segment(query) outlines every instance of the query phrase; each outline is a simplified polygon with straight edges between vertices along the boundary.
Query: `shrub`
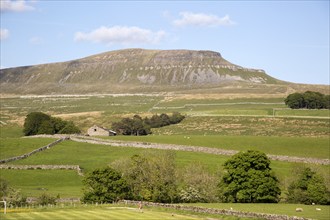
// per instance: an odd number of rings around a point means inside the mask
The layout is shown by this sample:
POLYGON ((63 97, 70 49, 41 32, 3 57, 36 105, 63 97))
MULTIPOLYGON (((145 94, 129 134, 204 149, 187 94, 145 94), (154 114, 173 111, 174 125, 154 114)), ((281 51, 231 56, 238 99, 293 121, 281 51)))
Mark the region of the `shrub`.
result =
POLYGON ((56 200, 59 198, 59 194, 57 197, 44 193, 40 195, 37 199, 37 204, 42 205, 54 205, 56 204, 56 200))

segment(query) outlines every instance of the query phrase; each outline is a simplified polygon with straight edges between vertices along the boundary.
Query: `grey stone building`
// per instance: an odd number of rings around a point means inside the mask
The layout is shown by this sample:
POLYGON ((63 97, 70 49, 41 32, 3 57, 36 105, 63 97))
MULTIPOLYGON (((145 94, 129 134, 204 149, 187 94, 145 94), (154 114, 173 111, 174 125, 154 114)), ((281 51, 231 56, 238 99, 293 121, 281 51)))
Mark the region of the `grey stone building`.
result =
POLYGON ((90 136, 115 136, 116 134, 116 132, 109 129, 104 128, 96 125, 95 125, 91 127, 87 130, 87 134, 90 136))

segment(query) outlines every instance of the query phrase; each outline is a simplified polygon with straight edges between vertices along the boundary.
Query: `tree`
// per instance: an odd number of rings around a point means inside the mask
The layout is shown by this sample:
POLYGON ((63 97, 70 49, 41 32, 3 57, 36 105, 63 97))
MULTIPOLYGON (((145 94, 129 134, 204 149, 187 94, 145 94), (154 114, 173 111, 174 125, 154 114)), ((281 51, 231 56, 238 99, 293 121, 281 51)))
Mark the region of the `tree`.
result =
POLYGON ((64 123, 65 125, 62 129, 57 132, 57 133, 62 134, 75 134, 80 133, 80 131, 78 127, 74 125, 75 124, 71 121, 67 121, 69 122, 64 123))
POLYGON ((118 200, 123 199, 130 199, 130 189, 126 181, 122 176, 120 172, 117 171, 110 167, 103 168, 97 169, 88 174, 83 181, 84 185, 85 185, 84 189, 84 193, 82 201, 85 202, 111 203, 118 200))
POLYGON ((40 134, 55 134, 59 133, 64 134, 81 133, 80 132, 79 128, 74 125, 73 122, 69 121, 65 121, 59 118, 53 117, 49 115, 39 112, 32 112, 27 115, 25 119, 24 128, 24 133, 26 136, 40 134))
POLYGON ((21 206, 27 204, 26 197, 17 189, 15 189, 9 186, 8 182, 4 179, 0 178, 0 200, 5 200, 8 204, 16 206, 21 206))
POLYGON ((171 117, 170 118, 170 123, 172 124, 176 124, 181 122, 181 121, 186 117, 182 115, 178 112, 173 112, 171 117))
POLYGON ((301 173, 296 181, 294 181, 289 185, 288 190, 288 202, 293 203, 313 204, 312 203, 324 205, 330 203, 330 193, 327 189, 325 185, 324 180, 320 175, 313 171, 309 168, 305 168, 301 173))
POLYGON ((24 124, 24 129, 23 131, 26 136, 39 134, 39 129, 43 122, 46 121, 50 121, 50 116, 41 112, 32 112, 27 115, 24 124))
POLYGON ((264 153, 250 150, 246 152, 241 152, 235 155, 224 163, 224 167, 227 172, 224 175, 219 185, 220 189, 220 197, 223 202, 255 203, 271 203, 278 202, 281 192, 279 186, 279 181, 271 170, 270 165, 270 161, 264 153))
POLYGON ((217 180, 216 176, 212 174, 208 171, 206 167, 199 163, 194 163, 185 167, 180 173, 179 178, 181 184, 180 197, 181 202, 191 202, 189 203, 198 202, 216 202, 217 200, 216 196, 217 190, 217 180))
POLYGON ((132 189, 133 199, 138 200, 143 200, 155 202, 172 202, 176 201, 177 195, 177 183, 175 173, 175 156, 173 152, 162 152, 146 152, 142 155, 134 155, 128 159, 124 159, 115 161, 112 165, 114 167, 122 173, 130 187, 132 189))
POLYGON ((290 108, 295 109, 303 108, 305 106, 304 99, 303 95, 299 93, 292 93, 294 94, 290 94, 285 100, 285 104, 290 107, 290 108))
POLYGON ((293 109, 307 108, 310 109, 329 109, 330 104, 329 95, 325 95, 318 92, 308 91, 307 91, 303 93, 295 93, 288 95, 288 97, 284 100, 286 105, 293 109))

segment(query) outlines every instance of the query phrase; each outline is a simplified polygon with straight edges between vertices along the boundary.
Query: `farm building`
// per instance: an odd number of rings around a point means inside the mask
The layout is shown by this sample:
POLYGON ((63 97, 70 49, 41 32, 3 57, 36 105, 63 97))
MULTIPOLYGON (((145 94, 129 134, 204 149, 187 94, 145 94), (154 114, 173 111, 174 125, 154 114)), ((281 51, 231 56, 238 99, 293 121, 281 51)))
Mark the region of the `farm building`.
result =
POLYGON ((90 136, 115 136, 116 134, 116 132, 109 129, 104 128, 96 125, 95 125, 91 127, 87 130, 87 134, 90 136))

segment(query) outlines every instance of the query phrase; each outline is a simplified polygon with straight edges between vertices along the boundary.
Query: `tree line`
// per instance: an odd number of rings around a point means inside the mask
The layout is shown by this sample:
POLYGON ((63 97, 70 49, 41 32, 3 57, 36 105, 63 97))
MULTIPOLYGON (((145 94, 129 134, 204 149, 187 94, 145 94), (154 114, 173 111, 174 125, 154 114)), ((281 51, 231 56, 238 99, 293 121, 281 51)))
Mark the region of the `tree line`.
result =
POLYGON ((295 93, 288 95, 286 99, 284 100, 286 105, 293 109, 299 109, 303 108, 312 109, 330 109, 330 95, 325 95, 321 93, 317 92, 307 91, 303 93, 295 93))
MULTIPOLYGON (((86 175, 83 181, 84 185, 82 202, 88 203, 92 202, 105 203, 109 203, 123 199, 130 199, 144 201, 168 203, 181 202, 189 203, 202 202, 223 202, 246 203, 277 203, 283 198, 278 179, 270 167, 270 160, 264 153, 257 151, 240 152, 229 159, 223 165, 225 172, 212 174, 201 164, 192 164, 180 169, 176 167, 174 152, 168 151, 157 151, 153 152, 147 152, 141 155, 135 155, 129 158, 121 159, 114 162, 108 167, 97 169, 86 175)), ((297 175, 296 179, 290 184, 285 194, 285 201, 292 203, 317 204, 330 204, 330 193, 326 186, 323 177, 309 168, 303 168, 297 175)))
POLYGON ((173 112, 170 116, 164 113, 160 114, 161 115, 156 114, 154 115, 150 118, 147 117, 143 118, 142 117, 138 115, 134 115, 133 118, 124 118, 120 121, 112 124, 112 130, 116 131, 118 134, 127 135, 137 135, 135 136, 146 135, 151 134, 151 128, 158 128, 179 123, 186 117, 177 112, 173 112))
POLYGON ((75 124, 71 121, 66 121, 56 117, 53 117, 47 114, 40 112, 32 112, 27 115, 25 119, 23 131, 25 136, 35 135, 40 134, 71 134, 80 133, 80 131, 78 127, 74 125, 75 124))
MULTIPOLYGON (((309 167, 300 167, 293 172, 295 177, 283 194, 278 179, 270 167, 270 159, 262 152, 250 150, 246 152, 240 152, 230 158, 223 164, 224 172, 211 173, 206 167, 199 163, 190 164, 181 169, 177 168, 175 160, 175 153, 171 151, 146 151, 141 154, 115 161, 106 167, 96 169, 86 175, 83 180, 84 184, 82 202, 87 203, 110 203, 125 199, 144 201, 168 203, 181 202, 187 203, 206 202, 258 203, 276 203, 283 200, 289 203, 315 204, 330 205, 330 192, 327 188, 323 177, 309 167)), ((10 186, 6 180, 0 178, 0 199, 7 201, 8 205, 21 206, 27 204, 27 197, 18 190, 10 186)), ((55 204, 60 195, 54 196, 43 193, 37 199, 37 204, 55 204)))

